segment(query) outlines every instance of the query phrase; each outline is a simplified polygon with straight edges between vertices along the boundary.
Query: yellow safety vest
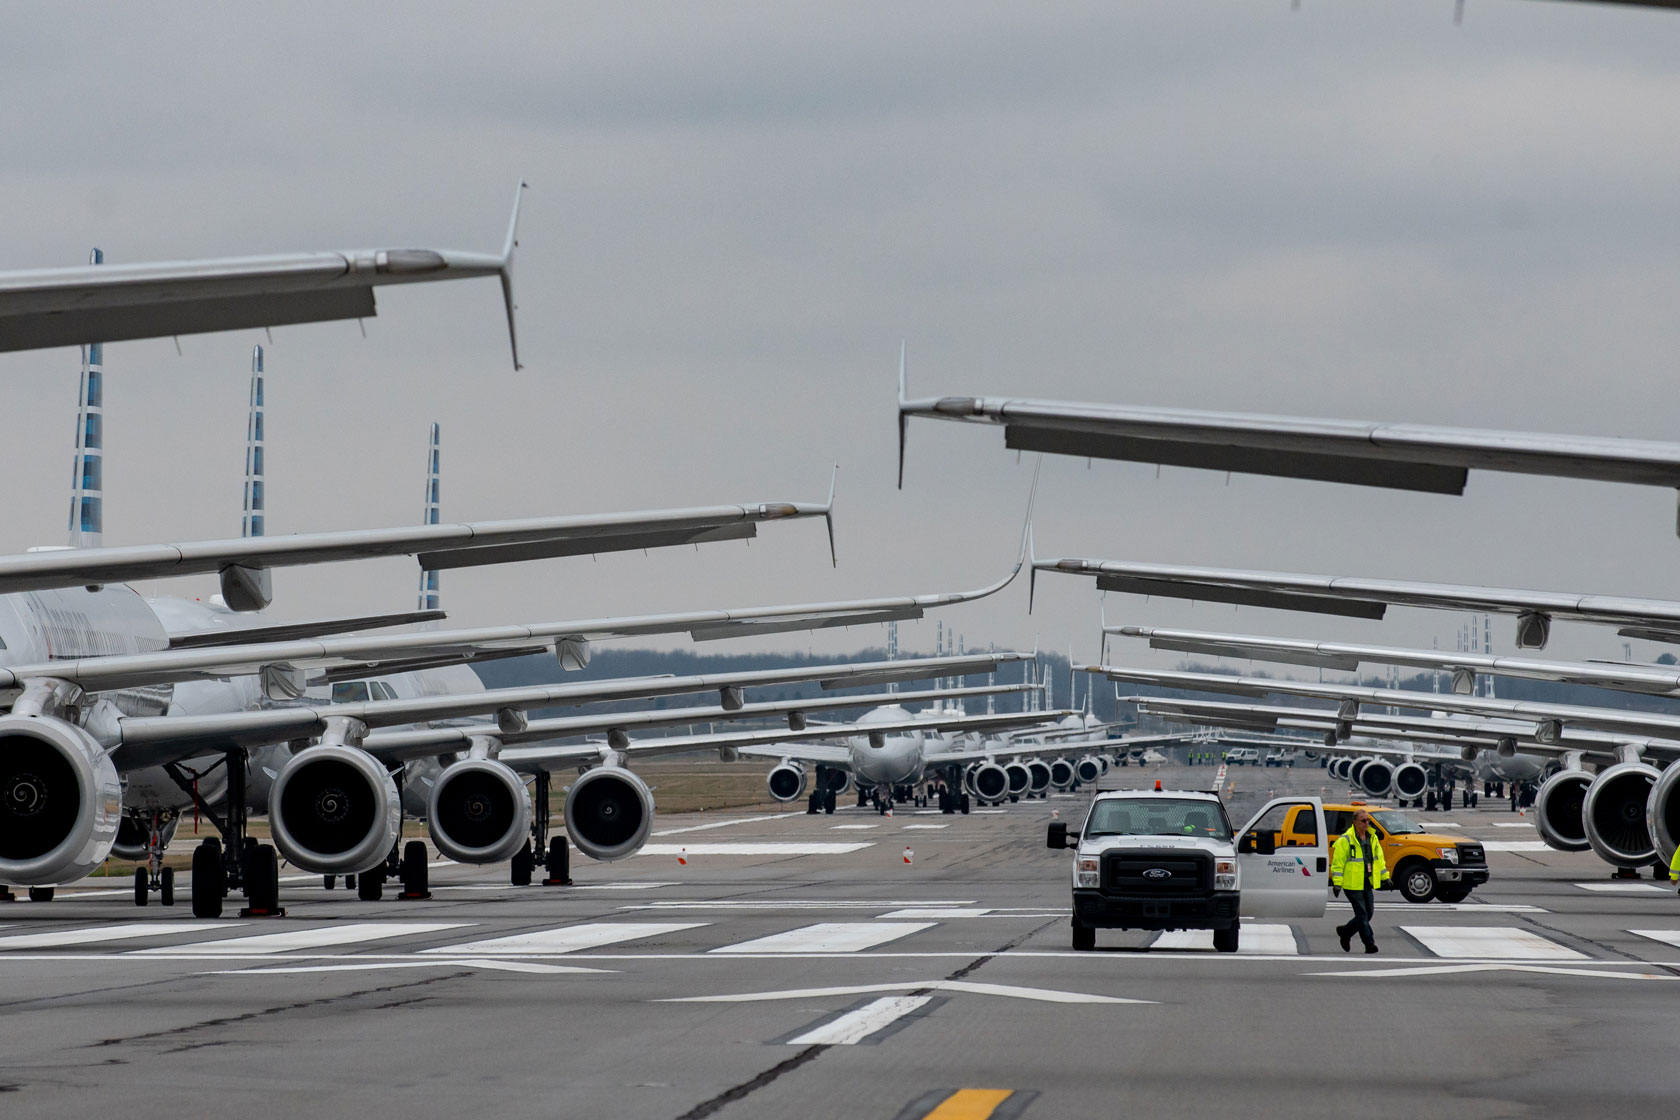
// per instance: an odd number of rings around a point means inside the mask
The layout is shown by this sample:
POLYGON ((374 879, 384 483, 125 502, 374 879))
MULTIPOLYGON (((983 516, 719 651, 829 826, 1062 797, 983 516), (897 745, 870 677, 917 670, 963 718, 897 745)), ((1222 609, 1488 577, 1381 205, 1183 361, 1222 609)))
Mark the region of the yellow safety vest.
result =
POLYGON ((1675 853, 1670 862, 1670 875, 1671 881, 1680 882, 1680 848, 1677 848, 1675 853))
MULTIPOLYGON (((1362 847, 1351 826, 1347 831, 1338 838, 1333 847, 1330 868, 1332 885, 1339 886, 1348 891, 1359 891, 1367 888, 1367 875, 1362 847)), ((1388 878, 1385 858, 1381 841, 1374 828, 1367 828, 1372 857, 1372 865, 1369 885, 1371 889, 1379 889, 1388 878)))

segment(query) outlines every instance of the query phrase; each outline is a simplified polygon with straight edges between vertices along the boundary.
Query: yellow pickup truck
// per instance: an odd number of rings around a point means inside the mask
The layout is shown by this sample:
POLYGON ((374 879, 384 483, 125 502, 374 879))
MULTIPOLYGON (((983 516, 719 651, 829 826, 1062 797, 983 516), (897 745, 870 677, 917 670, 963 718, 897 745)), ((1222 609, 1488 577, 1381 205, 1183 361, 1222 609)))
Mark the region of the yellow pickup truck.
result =
MULTIPOLYGON (((1474 888, 1488 880, 1489 874, 1484 847, 1477 842, 1429 832, 1405 812, 1391 809, 1368 809, 1381 844, 1391 879, 1386 888, 1397 889, 1408 902, 1425 903, 1436 897, 1451 904, 1465 900, 1474 888)), ((1276 847, 1316 846, 1314 814, 1295 809, 1285 818, 1282 830, 1276 834, 1276 847)), ((1358 801, 1345 804, 1324 804, 1323 809, 1330 844, 1350 827, 1355 810, 1368 807, 1358 801)))

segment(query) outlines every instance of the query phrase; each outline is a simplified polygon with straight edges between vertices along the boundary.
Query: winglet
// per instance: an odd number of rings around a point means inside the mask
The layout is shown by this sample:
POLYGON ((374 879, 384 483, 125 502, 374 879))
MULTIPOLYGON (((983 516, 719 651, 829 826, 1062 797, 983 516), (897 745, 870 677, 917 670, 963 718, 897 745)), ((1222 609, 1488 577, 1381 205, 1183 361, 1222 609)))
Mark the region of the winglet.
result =
POLYGON ((831 485, 824 511, 824 515, 831 551, 831 564, 837 568, 837 556, 833 515, 837 478, 839 466, 836 464, 831 475, 831 485))
POLYGON ((513 208, 503 249, 499 274, 507 317, 511 349, 515 370, 523 368, 518 356, 517 339, 515 321, 515 303, 513 293, 513 266, 514 252, 518 245, 517 236, 520 202, 527 185, 522 179, 517 185, 513 208))
POLYGON ((904 407, 908 401, 906 365, 906 349, 905 342, 901 340, 898 395, 899 412, 898 419, 898 489, 902 490, 903 484, 905 453, 907 434, 908 417, 904 407))
POLYGON ((1100 613, 1101 639, 1100 643, 1099 664, 1107 665, 1107 639, 1109 635, 1106 620, 1106 604, 1105 599, 1099 603, 1100 613))
MULTIPOLYGON (((1020 549, 1015 570, 1017 574, 1022 566, 1028 562, 1033 550, 1033 540, 1032 519, 1042 462, 1042 455, 1036 464, 1025 517, 1020 549)), ((1032 609, 1036 586, 1036 571, 1029 570, 1029 615, 1032 609)))

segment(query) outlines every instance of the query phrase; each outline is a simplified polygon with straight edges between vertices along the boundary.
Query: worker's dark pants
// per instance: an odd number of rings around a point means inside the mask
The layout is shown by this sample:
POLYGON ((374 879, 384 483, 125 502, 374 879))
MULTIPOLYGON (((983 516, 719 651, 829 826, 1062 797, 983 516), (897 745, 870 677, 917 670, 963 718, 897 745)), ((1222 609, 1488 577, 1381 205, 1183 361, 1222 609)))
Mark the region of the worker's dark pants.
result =
POLYGON ((1353 911, 1352 919, 1344 925, 1337 927, 1338 935, 1357 933, 1365 946, 1375 946, 1375 940, 1370 922, 1374 906, 1373 892, 1369 888, 1359 891, 1344 891, 1353 911))

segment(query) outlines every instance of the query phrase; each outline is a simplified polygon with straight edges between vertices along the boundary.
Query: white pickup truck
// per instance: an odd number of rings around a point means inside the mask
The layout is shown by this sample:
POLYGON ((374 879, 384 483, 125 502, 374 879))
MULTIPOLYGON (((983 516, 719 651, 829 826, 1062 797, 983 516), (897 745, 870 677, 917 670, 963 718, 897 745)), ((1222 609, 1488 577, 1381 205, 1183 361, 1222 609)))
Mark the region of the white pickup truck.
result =
POLYGON ((1072 947, 1077 950, 1093 950, 1097 928, 1157 930, 1211 929, 1217 951, 1237 951, 1241 917, 1323 917, 1329 892, 1328 847, 1321 799, 1288 796, 1268 802, 1240 832, 1233 834, 1222 802, 1213 792, 1156 790, 1105 791, 1094 799, 1080 832, 1070 832, 1065 821, 1051 823, 1047 840, 1049 848, 1075 848, 1072 887, 1072 947), (1316 832, 1296 834, 1296 842, 1279 850, 1276 837, 1291 808, 1310 804, 1316 832))

